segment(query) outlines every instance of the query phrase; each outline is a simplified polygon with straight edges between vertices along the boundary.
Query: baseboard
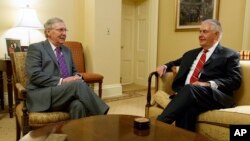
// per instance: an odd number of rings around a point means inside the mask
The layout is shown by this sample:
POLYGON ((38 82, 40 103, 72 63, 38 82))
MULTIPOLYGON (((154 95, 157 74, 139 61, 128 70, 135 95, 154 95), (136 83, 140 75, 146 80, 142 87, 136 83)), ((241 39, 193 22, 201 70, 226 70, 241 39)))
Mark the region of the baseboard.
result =
MULTIPOLYGON (((102 98, 112 97, 117 96, 121 96, 122 94, 122 85, 120 84, 114 84, 110 85, 103 85, 102 90, 102 98)), ((95 87, 95 92, 98 93, 98 87, 95 87)))

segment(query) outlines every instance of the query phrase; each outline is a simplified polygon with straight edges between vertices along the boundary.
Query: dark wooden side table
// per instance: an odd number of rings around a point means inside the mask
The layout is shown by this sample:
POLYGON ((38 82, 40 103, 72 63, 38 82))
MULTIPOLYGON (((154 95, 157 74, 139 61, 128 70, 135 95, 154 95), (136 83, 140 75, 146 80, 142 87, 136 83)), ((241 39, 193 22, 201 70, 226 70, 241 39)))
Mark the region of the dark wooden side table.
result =
MULTIPOLYGON (((13 116, 13 94, 12 77, 13 73, 12 72, 11 60, 10 59, 6 59, 2 58, 0 60, 0 96, 2 97, 4 94, 3 77, 3 72, 6 72, 7 78, 7 84, 8 100, 9 110, 10 118, 14 117, 13 116)), ((3 110, 4 107, 4 103, 5 102, 1 101, 1 106, 3 110)))

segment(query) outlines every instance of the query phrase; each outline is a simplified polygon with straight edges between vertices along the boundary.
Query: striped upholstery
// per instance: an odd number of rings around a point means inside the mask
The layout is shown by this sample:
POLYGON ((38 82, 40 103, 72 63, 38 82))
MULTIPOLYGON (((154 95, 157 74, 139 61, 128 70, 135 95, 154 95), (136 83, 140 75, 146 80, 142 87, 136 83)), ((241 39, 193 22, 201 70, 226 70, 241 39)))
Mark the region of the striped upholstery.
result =
POLYGON ((250 51, 248 50, 241 50, 240 53, 240 59, 243 60, 250 60, 250 51))

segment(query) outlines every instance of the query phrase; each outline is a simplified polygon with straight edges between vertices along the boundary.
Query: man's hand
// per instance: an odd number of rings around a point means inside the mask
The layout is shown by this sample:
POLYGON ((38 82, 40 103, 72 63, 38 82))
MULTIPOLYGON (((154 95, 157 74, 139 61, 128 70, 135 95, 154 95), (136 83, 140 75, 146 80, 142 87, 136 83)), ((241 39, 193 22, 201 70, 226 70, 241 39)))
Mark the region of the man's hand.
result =
POLYGON ((67 83, 78 80, 82 80, 82 78, 80 76, 76 75, 75 76, 71 76, 63 79, 62 82, 62 84, 67 83))
POLYGON ((205 82, 197 81, 193 83, 192 84, 192 85, 203 86, 205 86, 210 87, 210 83, 209 82, 205 82))
POLYGON ((166 72, 166 66, 163 65, 158 67, 157 68, 156 70, 160 77, 162 77, 166 72))

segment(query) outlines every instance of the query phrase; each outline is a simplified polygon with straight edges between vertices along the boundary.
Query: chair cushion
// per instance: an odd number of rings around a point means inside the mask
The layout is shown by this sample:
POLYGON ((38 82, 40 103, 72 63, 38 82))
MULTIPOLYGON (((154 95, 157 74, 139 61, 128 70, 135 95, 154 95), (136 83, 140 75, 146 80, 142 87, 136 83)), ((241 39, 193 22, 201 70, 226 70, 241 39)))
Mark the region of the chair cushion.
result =
POLYGON ((208 111, 199 115, 198 120, 198 122, 203 122, 212 124, 216 125, 220 125, 225 127, 229 127, 230 124, 250 124, 250 106, 237 106, 233 108, 227 108, 223 109, 215 110, 208 111))
POLYGON ((55 123, 60 121, 64 121, 70 119, 70 117, 68 113, 64 112, 30 112, 29 115, 29 122, 31 126, 38 126, 51 123, 55 123))
POLYGON ((157 105, 158 106, 154 106, 150 107, 150 109, 148 111, 148 118, 157 118, 159 114, 160 115, 163 111, 163 109, 157 105))
MULTIPOLYGON (((211 124, 218 125, 226 127, 229 127, 230 124, 250 124, 250 106, 235 106, 237 107, 221 109, 217 110, 211 110, 203 113, 199 115, 198 120, 198 122, 210 123, 211 124)), ((169 96, 166 92, 159 90, 153 96, 154 99, 160 108, 165 108, 170 101, 169 96)), ((153 115, 152 113, 151 116, 153 115)))
POLYGON ((249 114, 250 116, 250 105, 240 105, 242 106, 238 106, 231 108, 220 109, 220 111, 235 112, 236 113, 249 114))
POLYGON ((81 73, 81 74, 83 77, 85 82, 90 83, 102 82, 103 80, 103 76, 99 74, 95 73, 87 72, 85 73, 81 73))
MULTIPOLYGON (((38 127, 46 125, 52 123, 63 121, 70 119, 70 115, 68 113, 64 112, 29 112, 29 125, 32 127, 38 127)), ((19 118, 23 116, 22 107, 23 109, 23 104, 24 103, 18 104, 16 108, 16 114, 18 117, 19 123, 21 123, 21 118, 19 118)))
POLYGON ((153 96, 153 98, 158 105, 162 108, 165 108, 167 105, 171 100, 170 98, 169 100, 169 94, 168 94, 165 92, 161 90, 158 90, 153 96))

